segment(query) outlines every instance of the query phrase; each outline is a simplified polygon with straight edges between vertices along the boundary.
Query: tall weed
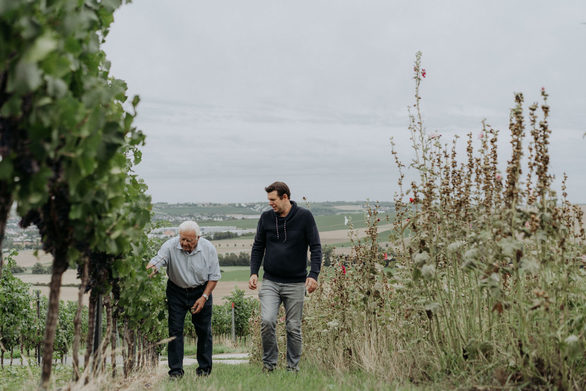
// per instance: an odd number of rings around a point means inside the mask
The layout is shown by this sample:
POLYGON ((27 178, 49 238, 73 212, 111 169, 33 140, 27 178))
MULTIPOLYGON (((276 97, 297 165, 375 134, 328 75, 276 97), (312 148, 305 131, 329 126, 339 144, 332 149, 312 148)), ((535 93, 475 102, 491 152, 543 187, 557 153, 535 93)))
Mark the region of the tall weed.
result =
POLYGON ((525 107, 523 94, 516 94, 509 122, 512 151, 504 173, 499 172, 498 131, 483 121, 477 149, 470 133, 467 137, 465 158, 457 157, 457 139, 443 144, 440 135, 426 133, 420 106, 420 85, 425 75, 418 52, 414 68, 415 104, 411 107, 409 128, 414 158, 408 165, 402 162, 393 143, 393 152, 400 175, 395 200, 396 215, 391 239, 397 263, 385 269, 377 242, 377 207, 370 208, 368 215, 369 237, 364 240, 355 239, 352 254, 336 261, 321 274, 319 288, 306 303, 304 325, 305 357, 323 367, 350 370, 356 368, 387 378, 417 383, 449 379, 456 384, 482 384, 499 387, 573 390, 586 389, 586 250, 582 210, 567 200, 564 175, 561 199, 552 188, 553 177, 549 172, 549 113, 548 94, 542 89, 540 102, 525 107), (417 179, 406 185, 406 170, 415 170, 417 179))

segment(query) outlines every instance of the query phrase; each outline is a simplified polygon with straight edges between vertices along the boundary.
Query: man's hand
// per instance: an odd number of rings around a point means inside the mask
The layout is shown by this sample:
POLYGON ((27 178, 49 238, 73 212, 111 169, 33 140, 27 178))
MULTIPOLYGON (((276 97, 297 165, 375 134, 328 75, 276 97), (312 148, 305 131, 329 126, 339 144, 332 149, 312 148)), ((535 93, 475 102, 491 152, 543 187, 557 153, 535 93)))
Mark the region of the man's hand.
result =
POLYGON ((257 274, 254 274, 250 276, 249 283, 249 289, 254 290, 258 289, 257 288, 258 276, 257 274))
POLYGON ((203 309, 206 302, 206 299, 202 296, 196 300, 193 306, 190 310, 190 311, 192 314, 196 314, 200 312, 203 309))
POLYGON ((317 288, 318 284, 316 280, 310 277, 309 276, 306 280, 305 286, 307 290, 308 293, 312 293, 317 288))
POLYGON ((147 271, 148 270, 151 269, 155 269, 147 276, 150 278, 152 278, 155 274, 159 273, 158 272, 155 266, 155 265, 150 264, 146 266, 147 271))

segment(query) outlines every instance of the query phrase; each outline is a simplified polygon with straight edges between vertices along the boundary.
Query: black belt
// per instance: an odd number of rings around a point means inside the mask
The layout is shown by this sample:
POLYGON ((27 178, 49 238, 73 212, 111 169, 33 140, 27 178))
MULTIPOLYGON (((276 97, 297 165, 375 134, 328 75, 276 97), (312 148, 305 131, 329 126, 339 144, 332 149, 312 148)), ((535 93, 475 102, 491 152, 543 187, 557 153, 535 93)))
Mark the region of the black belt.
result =
POLYGON ((179 286, 173 282, 169 279, 168 282, 174 287, 187 292, 191 292, 204 288, 207 284, 207 282, 203 284, 193 287, 184 288, 179 286))

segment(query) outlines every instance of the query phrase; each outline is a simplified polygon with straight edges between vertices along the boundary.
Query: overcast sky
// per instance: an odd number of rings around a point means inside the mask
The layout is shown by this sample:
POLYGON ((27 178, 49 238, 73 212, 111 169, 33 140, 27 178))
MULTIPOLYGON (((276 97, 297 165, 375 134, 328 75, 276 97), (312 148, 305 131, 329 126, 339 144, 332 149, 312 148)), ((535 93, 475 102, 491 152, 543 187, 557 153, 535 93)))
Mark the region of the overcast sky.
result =
MULTIPOLYGON (((289 183, 295 200, 304 196, 314 201, 337 200, 392 200, 397 175, 391 160, 389 137, 395 136, 405 161, 409 159, 407 106, 413 101, 412 67, 416 51, 421 50, 427 75, 422 87, 425 124, 428 131, 441 133, 445 141, 456 134, 479 133, 483 118, 507 135, 508 116, 515 92, 523 92, 530 103, 538 99, 541 86, 549 91, 552 110, 552 171, 559 178, 566 170, 571 201, 586 202, 586 55, 586 1, 510 1, 276 0, 135 0, 118 11, 105 47, 114 75, 127 81, 130 93, 142 96, 137 124, 147 135, 143 162, 136 170, 146 181, 154 201, 181 202, 244 202, 265 200, 264 186, 279 178, 289 183)), ((507 150, 508 137, 503 137, 503 164, 507 150)))

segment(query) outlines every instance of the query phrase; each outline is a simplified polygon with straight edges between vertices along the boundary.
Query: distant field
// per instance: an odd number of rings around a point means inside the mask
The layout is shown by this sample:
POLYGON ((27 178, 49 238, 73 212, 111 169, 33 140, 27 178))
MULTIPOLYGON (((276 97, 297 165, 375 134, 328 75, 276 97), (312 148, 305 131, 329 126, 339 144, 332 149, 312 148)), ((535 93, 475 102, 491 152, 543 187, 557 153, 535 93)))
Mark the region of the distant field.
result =
MULTIPOLYGON (((257 291, 252 291, 248 289, 248 277, 245 281, 226 281, 220 280, 213 293, 214 300, 214 304, 223 304, 225 297, 229 296, 236 287, 245 291, 245 297, 257 297, 258 293, 257 291)), ((66 301, 77 301, 78 297, 78 287, 61 287, 60 299, 66 301)), ((49 292, 49 288, 44 286, 32 286, 30 291, 40 290, 42 295, 48 297, 49 292)), ((84 306, 88 304, 89 294, 84 294, 83 299, 84 306)))
POLYGON ((212 242, 215 246, 217 250, 218 254, 225 255, 223 254, 233 253, 237 254, 241 252, 250 253, 252 246, 253 242, 253 238, 249 237, 248 239, 235 239, 213 240, 212 242))
POLYGON ((256 229, 258 221, 257 219, 231 219, 222 221, 208 220, 198 220, 197 223, 201 226, 230 226, 235 227, 239 229, 256 229))
MULTIPOLYGON (((234 215, 260 215, 261 211, 269 208, 266 199, 265 201, 252 203, 213 204, 209 203, 205 204, 188 204, 190 203, 177 204, 157 203, 153 204, 153 210, 156 217, 164 214, 172 217, 193 216, 234 215)), ((341 211, 352 212, 363 212, 366 201, 353 201, 349 202, 345 201, 327 202, 308 202, 301 200, 297 200, 299 205, 311 209, 314 215, 330 215, 335 214, 341 211)), ((394 204, 391 202, 380 202, 379 204, 383 209, 392 210, 394 204)), ((375 202, 369 202, 372 206, 375 202)))
MULTIPOLYGON (((365 217, 363 213, 347 213, 345 214, 340 214, 315 216, 316 223, 320 232, 325 232, 334 230, 347 229, 348 226, 344 224, 346 217, 351 222, 354 228, 362 228, 366 226, 365 217)), ((230 220, 221 221, 203 220, 197 222, 202 226, 233 226, 240 229, 256 229, 258 221, 255 219, 232 219, 230 220)), ((386 219, 386 214, 381 214, 380 216, 381 220, 386 219)))
POLYGON ((167 204, 157 203, 153 205, 153 211, 156 213, 164 213, 173 216, 200 215, 204 214, 206 215, 221 214, 225 215, 230 214, 258 214, 259 212, 247 207, 243 207, 235 204, 209 204, 205 205, 185 204, 167 204))
MULTIPOLYGON (((60 300, 67 301, 73 301, 77 302, 78 298, 78 294, 79 290, 78 287, 61 287, 60 294, 60 300)), ((40 290, 42 296, 49 297, 49 287, 45 286, 31 286, 30 292, 40 290)), ((82 301, 84 305, 88 305, 89 299, 89 294, 84 294, 82 301)))
MULTIPOLYGON (((249 271, 249 267, 233 266, 221 267, 222 273, 222 277, 214 291, 214 301, 217 305, 223 303, 225 297, 230 295, 236 287, 245 291, 246 296, 255 297, 258 293, 248 290, 249 271)), ((52 275, 36 275, 24 273, 22 274, 16 274, 16 277, 27 283, 34 284, 48 284, 52 275)), ((78 297, 78 287, 66 286, 62 286, 60 296, 61 300, 70 301, 77 301, 78 297)), ((64 272, 62 283, 65 285, 79 285, 81 280, 77 279, 75 270, 70 269, 64 272)), ((41 294, 48 297, 49 291, 48 286, 31 285, 31 292, 40 290, 41 294)), ((83 302, 87 305, 90 296, 86 293, 83 298, 83 302)))
POLYGON ((252 291, 248 289, 248 276, 245 281, 236 281, 220 280, 217 285, 213 292, 214 304, 222 304, 225 302, 225 298, 230 295, 236 287, 241 290, 245 291, 245 297, 258 297, 258 290, 252 291))
MULTIPOLYGON (((253 238, 247 239, 229 239, 212 241, 216 248, 219 254, 225 255, 223 254, 233 253, 237 254, 241 252, 250 253, 253 242, 253 238)), ((349 231, 346 227, 341 229, 325 231, 320 230, 320 237, 322 245, 346 246, 350 246, 349 231)), ((392 228, 392 224, 385 224, 383 225, 379 225, 379 241, 383 242, 387 241, 392 228)), ((364 227, 356 229, 355 230, 356 235, 360 238, 367 236, 364 227)))
MULTIPOLYGON (((222 275, 221 281, 248 281, 250 274, 250 267, 246 266, 225 266, 221 267, 222 275)), ((259 273, 259 277, 262 278, 262 268, 259 273)))
MULTIPOLYGON (((48 284, 51 279, 51 274, 32 274, 24 273, 22 274, 15 274, 18 278, 25 282, 33 284, 48 284)), ((63 273, 62 280, 62 285, 78 284, 81 282, 77 278, 77 271, 72 269, 68 269, 63 273)))
POLYGON ((20 250, 19 254, 15 258, 16 264, 23 267, 32 267, 35 263, 39 262, 44 265, 51 264, 53 259, 52 255, 48 254, 41 250, 38 251, 38 256, 35 257, 34 250, 20 250))

